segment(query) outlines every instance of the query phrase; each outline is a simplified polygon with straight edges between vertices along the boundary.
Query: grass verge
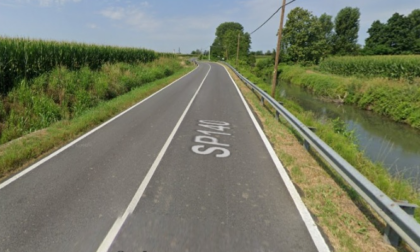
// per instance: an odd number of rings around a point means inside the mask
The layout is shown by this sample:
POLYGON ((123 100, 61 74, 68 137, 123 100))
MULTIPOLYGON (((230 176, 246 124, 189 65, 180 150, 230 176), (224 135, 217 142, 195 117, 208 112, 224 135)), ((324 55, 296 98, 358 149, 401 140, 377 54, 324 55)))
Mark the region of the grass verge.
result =
MULTIPOLYGON (((335 251, 395 251, 395 249, 383 242, 382 234, 385 224, 343 179, 315 153, 306 151, 302 145, 302 140, 290 125, 284 122, 280 123, 275 120, 273 110, 260 104, 260 99, 231 72, 231 74, 252 108, 259 118, 266 134, 280 159, 286 168, 292 180, 299 190, 305 204, 314 216, 319 226, 326 235, 335 251)), ((348 135, 334 133, 335 122, 323 124, 318 123, 312 114, 304 111, 296 105, 289 101, 284 101, 287 108, 307 125, 316 127, 318 135, 322 138, 327 138, 327 143, 334 143, 332 147, 340 153, 347 152, 346 159, 351 155, 353 161, 358 161, 357 166, 369 171, 370 177, 375 176, 374 180, 387 188, 392 193, 391 197, 410 197, 410 202, 414 202, 415 196, 419 204, 418 197, 404 181, 397 181, 389 177, 384 169, 369 162, 357 151, 357 147, 351 143, 348 135)), ((402 247, 398 251, 406 251, 406 248, 402 247)))
POLYGON ((47 155, 74 139, 90 130, 133 105, 191 71, 195 67, 185 67, 168 77, 146 84, 134 89, 127 93, 106 102, 99 103, 99 105, 86 111, 78 116, 70 120, 62 120, 53 124, 49 127, 32 133, 0 146, 0 178, 3 179, 47 155))

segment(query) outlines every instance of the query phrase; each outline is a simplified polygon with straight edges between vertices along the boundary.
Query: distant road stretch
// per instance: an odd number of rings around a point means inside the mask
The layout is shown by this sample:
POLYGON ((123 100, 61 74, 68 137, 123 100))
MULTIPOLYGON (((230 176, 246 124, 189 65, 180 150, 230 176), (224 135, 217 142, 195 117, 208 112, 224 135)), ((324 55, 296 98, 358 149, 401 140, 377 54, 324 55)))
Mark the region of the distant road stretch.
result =
POLYGON ((328 251, 328 247, 264 135, 228 73, 222 66, 212 63, 201 63, 197 69, 145 100, 19 174, 0 184, 0 251, 18 252, 27 251, 108 251, 117 252, 210 251, 328 251))

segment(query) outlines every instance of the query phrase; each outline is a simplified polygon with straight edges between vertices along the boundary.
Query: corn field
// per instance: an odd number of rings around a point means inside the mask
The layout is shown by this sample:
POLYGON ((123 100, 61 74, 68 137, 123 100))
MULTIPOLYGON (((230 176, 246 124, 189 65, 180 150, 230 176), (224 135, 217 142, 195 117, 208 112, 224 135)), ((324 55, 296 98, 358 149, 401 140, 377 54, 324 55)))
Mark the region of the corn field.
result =
POLYGON ((125 48, 84 44, 78 43, 60 42, 27 39, 21 38, 8 38, 0 37, 0 93, 4 94, 11 90, 17 81, 24 79, 29 79, 40 75, 53 69, 58 66, 64 66, 71 70, 77 70, 86 65, 93 70, 98 69, 105 63, 109 63, 124 62, 129 63, 142 62, 144 63, 153 61, 160 56, 152 50, 133 48, 125 48))
POLYGON ((420 77, 420 55, 408 55, 406 56, 362 56, 356 57, 352 56, 336 57, 327 58, 321 62, 319 67, 321 71, 339 75, 347 76, 376 77, 383 77, 393 79, 406 79, 411 80, 417 77, 420 77))

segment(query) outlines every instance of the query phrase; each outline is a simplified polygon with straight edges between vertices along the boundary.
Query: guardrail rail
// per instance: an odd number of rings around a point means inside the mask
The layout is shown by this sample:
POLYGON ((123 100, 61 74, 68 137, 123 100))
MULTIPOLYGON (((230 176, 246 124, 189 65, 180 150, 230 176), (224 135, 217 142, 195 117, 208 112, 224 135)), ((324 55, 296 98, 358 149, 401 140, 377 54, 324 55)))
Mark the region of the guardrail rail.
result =
POLYGON ((259 94, 261 98, 261 102, 267 101, 276 111, 276 117, 282 116, 303 138, 307 146, 313 148, 318 154, 324 158, 327 163, 336 170, 379 215, 386 222, 388 226, 385 231, 385 239, 394 246, 397 246, 401 238, 416 251, 420 251, 420 225, 413 217, 414 209, 418 206, 404 202, 395 202, 384 193, 365 177, 355 168, 343 158, 322 140, 309 128, 301 122, 283 106, 264 91, 239 73, 236 69, 226 62, 222 62, 227 66, 248 86, 255 92, 259 94))

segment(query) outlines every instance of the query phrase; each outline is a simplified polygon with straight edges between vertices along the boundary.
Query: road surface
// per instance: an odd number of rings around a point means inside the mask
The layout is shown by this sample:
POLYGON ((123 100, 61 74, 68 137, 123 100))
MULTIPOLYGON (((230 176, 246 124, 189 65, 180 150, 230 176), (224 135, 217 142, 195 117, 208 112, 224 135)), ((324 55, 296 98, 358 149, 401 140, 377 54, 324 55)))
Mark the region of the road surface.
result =
POLYGON ((226 70, 218 64, 201 63, 197 69, 108 122, 22 172, 0 184, 0 251, 148 251, 328 251, 328 248, 266 139, 226 70))

